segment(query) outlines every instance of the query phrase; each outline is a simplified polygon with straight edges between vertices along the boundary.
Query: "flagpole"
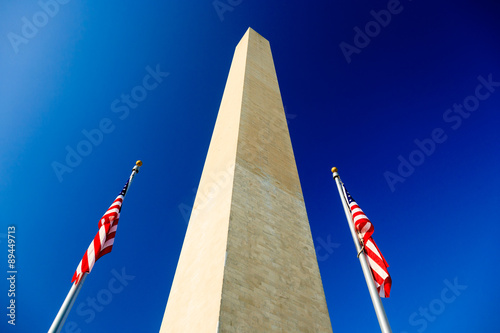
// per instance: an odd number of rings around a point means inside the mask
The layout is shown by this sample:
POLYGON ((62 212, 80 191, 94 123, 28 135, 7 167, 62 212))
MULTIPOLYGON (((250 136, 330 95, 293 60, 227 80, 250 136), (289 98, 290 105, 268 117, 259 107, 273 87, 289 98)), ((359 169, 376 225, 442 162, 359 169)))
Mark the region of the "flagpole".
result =
POLYGON ((132 172, 129 179, 129 186, 128 186, 124 196, 125 196, 128 191, 133 180, 135 176, 139 171, 139 169, 142 165, 142 161, 140 160, 138 160, 132 170, 132 172))
POLYGON ((368 288, 369 292, 376 314, 382 333, 392 333, 392 331, 389 323, 380 297, 377 290, 366 256, 364 252, 361 254, 362 250, 357 232, 356 232, 350 210, 343 193, 341 181, 336 167, 332 168, 333 177, 336 183, 351 233, 358 255, 362 269, 368 288))
POLYGON ((48 332, 49 333, 60 333, 62 328, 77 297, 88 274, 89 273, 85 272, 82 277, 78 284, 73 284, 57 315, 52 324, 48 332))
MULTIPOLYGON (((61 307, 52 324, 47 333, 60 333, 70 312, 88 274, 88 272, 84 272, 79 282, 73 284, 61 307)), ((124 196, 125 196, 129 189, 133 179, 139 171, 139 167, 142 166, 142 161, 138 160, 132 170, 132 172, 129 178, 128 186, 124 196)))

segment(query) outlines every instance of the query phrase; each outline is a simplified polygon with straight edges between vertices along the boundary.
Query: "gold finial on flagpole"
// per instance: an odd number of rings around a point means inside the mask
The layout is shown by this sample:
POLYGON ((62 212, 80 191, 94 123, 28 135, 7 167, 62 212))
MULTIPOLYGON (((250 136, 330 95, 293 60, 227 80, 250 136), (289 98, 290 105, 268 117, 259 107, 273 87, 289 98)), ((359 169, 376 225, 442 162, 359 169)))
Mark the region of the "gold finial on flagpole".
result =
POLYGON ((334 179, 338 177, 339 177, 338 170, 336 167, 334 167, 331 169, 332 173, 334 179))
POLYGON ((139 169, 142 165, 143 164, 141 160, 137 160, 135 164, 137 164, 133 167, 132 171, 133 169, 133 172, 138 173, 139 171, 139 169))

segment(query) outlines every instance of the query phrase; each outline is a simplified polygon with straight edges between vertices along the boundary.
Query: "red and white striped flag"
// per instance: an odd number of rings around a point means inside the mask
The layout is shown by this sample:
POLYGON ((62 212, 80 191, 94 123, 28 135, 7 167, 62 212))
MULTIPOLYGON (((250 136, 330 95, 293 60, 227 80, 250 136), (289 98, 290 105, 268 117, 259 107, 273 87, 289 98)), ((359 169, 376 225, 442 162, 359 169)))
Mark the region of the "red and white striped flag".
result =
POLYGON ((380 297, 389 297, 392 283, 392 280, 387 269, 389 266, 380 251, 372 237, 371 237, 374 231, 374 228, 371 222, 363 212, 355 201, 343 185, 344 192, 347 199, 354 224, 360 240, 363 242, 366 255, 380 297))
POLYGON ((130 178, 126 183, 121 192, 100 220, 98 226, 99 230, 85 253, 74 274, 72 280, 76 284, 78 284, 84 273, 89 272, 90 273, 96 261, 104 255, 111 252, 113 245, 121 210, 122 204, 129 185, 130 178))

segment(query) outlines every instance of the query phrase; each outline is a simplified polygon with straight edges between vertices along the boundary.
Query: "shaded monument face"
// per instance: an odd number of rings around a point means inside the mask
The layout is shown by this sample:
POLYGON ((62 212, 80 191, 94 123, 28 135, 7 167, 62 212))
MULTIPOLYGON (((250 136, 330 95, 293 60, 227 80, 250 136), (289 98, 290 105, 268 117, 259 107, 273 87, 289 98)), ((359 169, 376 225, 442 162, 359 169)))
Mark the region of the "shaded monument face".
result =
POLYGON ((236 48, 185 239, 169 297, 160 332, 332 332, 331 325, 297 171, 269 43, 250 28, 236 48))

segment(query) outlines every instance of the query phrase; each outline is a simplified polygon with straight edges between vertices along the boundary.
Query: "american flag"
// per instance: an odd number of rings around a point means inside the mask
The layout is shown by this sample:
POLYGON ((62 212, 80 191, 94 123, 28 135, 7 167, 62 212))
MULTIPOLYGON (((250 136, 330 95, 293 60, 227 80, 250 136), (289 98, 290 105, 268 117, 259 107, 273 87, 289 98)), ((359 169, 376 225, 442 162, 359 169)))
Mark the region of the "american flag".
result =
POLYGON ((132 176, 126 183, 121 192, 100 220, 98 224, 99 231, 96 235, 86 251, 73 276, 72 281, 77 285, 85 272, 90 273, 96 261, 104 255, 111 252, 113 245, 122 206, 123 200, 128 189, 129 184, 132 176))
POLYGON ((372 237, 374 230, 373 224, 371 222, 363 212, 343 185, 344 190, 349 206, 352 217, 354 222, 355 228, 358 233, 360 241, 364 244, 364 251, 371 269, 374 280, 380 297, 389 297, 392 281, 387 269, 389 266, 380 251, 372 237))

